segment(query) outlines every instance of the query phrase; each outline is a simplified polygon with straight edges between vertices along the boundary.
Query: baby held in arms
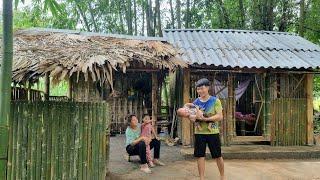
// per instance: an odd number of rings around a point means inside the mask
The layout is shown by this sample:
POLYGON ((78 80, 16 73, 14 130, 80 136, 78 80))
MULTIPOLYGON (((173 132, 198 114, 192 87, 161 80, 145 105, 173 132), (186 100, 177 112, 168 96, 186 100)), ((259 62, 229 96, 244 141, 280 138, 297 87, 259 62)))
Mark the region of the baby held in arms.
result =
MULTIPOLYGON (((201 119, 204 116, 202 111, 198 107, 191 103, 186 103, 183 108, 180 108, 177 110, 177 114, 179 117, 183 117, 188 118, 193 122, 195 122, 195 125, 197 129, 201 131, 202 129, 198 120, 197 122, 197 119, 201 119)), ((208 125, 208 129, 211 131, 212 128, 211 127, 212 123, 209 123, 208 125)))

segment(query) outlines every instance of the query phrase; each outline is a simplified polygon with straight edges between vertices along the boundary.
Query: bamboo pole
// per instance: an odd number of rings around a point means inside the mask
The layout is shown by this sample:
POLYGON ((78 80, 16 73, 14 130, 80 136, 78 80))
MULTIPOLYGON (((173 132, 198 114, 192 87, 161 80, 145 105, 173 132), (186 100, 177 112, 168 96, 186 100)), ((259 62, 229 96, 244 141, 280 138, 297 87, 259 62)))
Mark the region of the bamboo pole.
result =
MULTIPOLYGON (((187 118, 182 118, 181 124, 182 126, 182 143, 184 146, 188 146, 191 145, 191 134, 190 129, 192 124, 191 123, 187 118)), ((183 72, 183 104, 188 103, 190 100, 190 70, 188 69, 184 69, 183 72)))
POLYGON ((7 174, 6 179, 10 179, 11 177, 12 171, 13 155, 13 143, 14 121, 15 123, 14 118, 15 118, 14 113, 15 106, 14 102, 11 102, 10 104, 11 108, 9 124, 9 133, 8 150, 8 157, 7 170, 7 174))
POLYGON ((306 103, 307 115, 307 125, 306 129, 307 137, 307 145, 314 145, 314 140, 313 142, 314 137, 313 124, 313 75, 311 74, 307 74, 305 80, 306 86, 305 84, 306 91, 307 105, 306 103))
POLYGON ((153 125, 155 130, 156 135, 157 133, 157 121, 158 105, 158 99, 157 101, 158 93, 158 77, 157 72, 152 72, 152 98, 151 96, 152 100, 152 119, 154 123, 153 125))
POLYGON ((79 179, 85 179, 85 177, 83 173, 84 160, 83 156, 84 146, 84 130, 85 132, 84 123, 85 114, 84 111, 84 103, 81 103, 80 106, 80 111, 79 126, 80 130, 79 139, 79 147, 78 168, 78 175, 79 179))
POLYGON ((26 164, 27 158, 26 160, 27 154, 27 124, 28 116, 30 112, 29 108, 31 103, 26 101, 23 114, 21 121, 22 127, 21 151, 22 149, 21 157, 22 155, 21 162, 22 167, 21 170, 21 177, 22 179, 26 179, 26 173, 27 175, 26 169, 27 171, 26 164))
POLYGON ((75 105, 75 115, 73 118, 72 116, 73 126, 75 130, 74 136, 74 140, 72 141, 74 149, 73 150, 74 153, 73 158, 73 165, 71 170, 72 172, 72 177, 73 179, 78 178, 80 179, 80 165, 79 161, 80 161, 79 157, 80 141, 80 130, 81 128, 79 119, 80 119, 81 112, 80 109, 81 108, 80 103, 74 103, 75 105))
POLYGON ((46 109, 47 114, 46 118, 47 124, 47 134, 46 138, 47 146, 47 152, 46 157, 47 161, 46 178, 50 178, 52 174, 51 175, 52 160, 51 162, 52 146, 52 132, 53 120, 55 116, 53 115, 56 115, 52 112, 54 112, 54 109, 49 102, 46 102, 44 106, 45 111, 46 109))
POLYGON ((271 118, 270 107, 271 103, 270 98, 270 75, 267 75, 265 79, 265 93, 264 98, 265 102, 264 107, 264 125, 263 133, 265 134, 265 137, 270 137, 271 127, 271 118))
POLYGON ((85 116, 84 119, 84 128, 83 149, 83 178, 86 179, 87 179, 88 169, 88 151, 89 153, 88 144, 88 134, 89 117, 88 106, 90 106, 86 103, 85 102, 84 111, 85 116))
POLYGON ((13 58, 13 38, 12 34, 13 28, 12 21, 13 17, 12 8, 12 0, 3 1, 2 9, 3 15, 3 22, 2 27, 3 25, 2 46, 2 60, 0 68, 0 140, 1 144, 0 149, 0 179, 6 179, 8 154, 9 128, 10 105, 11 91, 12 64, 13 58))
MULTIPOLYGON (((72 159, 73 153, 71 153, 72 147, 73 149, 71 141, 73 139, 71 138, 75 132, 74 128, 72 128, 72 121, 71 117, 75 116, 74 115, 73 102, 68 101, 70 102, 66 103, 65 104, 65 116, 66 122, 66 138, 65 142, 66 146, 65 153, 65 172, 64 170, 65 176, 64 174, 65 179, 71 179, 72 177, 71 167, 72 165, 72 159)), ((70 87, 70 84, 69 85, 70 87)))
POLYGON ((228 94, 227 105, 228 103, 227 110, 227 131, 228 133, 226 139, 227 137, 227 146, 229 146, 231 142, 234 135, 233 133, 234 129, 233 114, 233 103, 234 93, 233 95, 234 89, 233 82, 233 78, 232 74, 228 74, 228 80, 227 84, 228 88, 228 94))
POLYGON ((50 95, 50 80, 49 73, 48 71, 45 75, 45 90, 44 88, 45 100, 47 100, 48 102, 50 95))
POLYGON ((67 112, 68 108, 66 102, 58 102, 62 104, 61 105, 62 110, 61 113, 62 115, 61 120, 62 118, 61 126, 62 124, 61 131, 61 136, 62 136, 60 141, 61 143, 61 152, 60 156, 61 158, 60 163, 61 175, 61 179, 66 179, 67 175, 67 161, 68 163, 67 155, 67 149, 69 149, 69 147, 67 143, 68 131, 71 131, 67 128, 68 126, 68 121, 69 121, 68 117, 68 113, 70 113, 71 112, 67 112))

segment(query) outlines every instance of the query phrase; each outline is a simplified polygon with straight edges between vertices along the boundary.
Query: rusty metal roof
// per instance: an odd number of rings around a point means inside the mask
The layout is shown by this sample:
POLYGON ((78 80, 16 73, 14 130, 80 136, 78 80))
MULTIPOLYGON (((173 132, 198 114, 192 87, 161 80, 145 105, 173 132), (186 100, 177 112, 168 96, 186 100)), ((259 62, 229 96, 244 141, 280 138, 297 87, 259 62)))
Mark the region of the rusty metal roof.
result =
POLYGON ((164 31, 164 38, 180 50, 182 59, 190 64, 205 65, 210 65, 227 67, 254 68, 306 68, 316 68, 320 67, 320 47, 301 37, 295 34, 291 33, 267 31, 230 30, 222 30, 218 29, 212 30, 186 29, 169 29, 164 31))

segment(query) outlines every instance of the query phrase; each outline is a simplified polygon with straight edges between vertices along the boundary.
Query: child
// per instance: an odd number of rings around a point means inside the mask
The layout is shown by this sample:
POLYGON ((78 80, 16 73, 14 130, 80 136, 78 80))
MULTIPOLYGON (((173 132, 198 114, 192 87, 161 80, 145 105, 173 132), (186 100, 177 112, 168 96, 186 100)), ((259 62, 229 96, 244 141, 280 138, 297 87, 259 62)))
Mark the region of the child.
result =
MULTIPOLYGON (((195 122, 195 125, 197 129, 201 131, 202 129, 200 125, 199 121, 196 121, 197 118, 201 118, 203 115, 203 113, 198 107, 191 103, 186 103, 183 108, 179 108, 177 111, 178 116, 183 117, 189 118, 191 121, 195 122)), ((212 123, 209 123, 208 126, 208 128, 211 132, 212 128, 212 123)))
MULTIPOLYGON (((151 140, 153 134, 156 139, 157 137, 155 131, 152 125, 152 121, 149 115, 145 115, 147 116, 144 116, 142 125, 141 126, 141 136, 150 138, 151 140)), ((146 144, 146 155, 148 163, 150 167, 154 167, 153 161, 151 155, 150 144, 146 144)))

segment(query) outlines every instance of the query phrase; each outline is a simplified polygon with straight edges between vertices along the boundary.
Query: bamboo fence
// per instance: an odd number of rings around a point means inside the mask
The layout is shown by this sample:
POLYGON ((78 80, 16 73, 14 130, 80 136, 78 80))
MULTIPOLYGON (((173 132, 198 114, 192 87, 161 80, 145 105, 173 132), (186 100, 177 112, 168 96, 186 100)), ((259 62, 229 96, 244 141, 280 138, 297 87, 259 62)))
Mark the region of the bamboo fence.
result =
POLYGON ((9 139, 7 179, 105 179, 108 164, 109 128, 109 124, 110 120, 108 114, 109 112, 107 103, 71 102, 47 102, 37 101, 33 102, 21 101, 11 101, 11 107, 9 139))

